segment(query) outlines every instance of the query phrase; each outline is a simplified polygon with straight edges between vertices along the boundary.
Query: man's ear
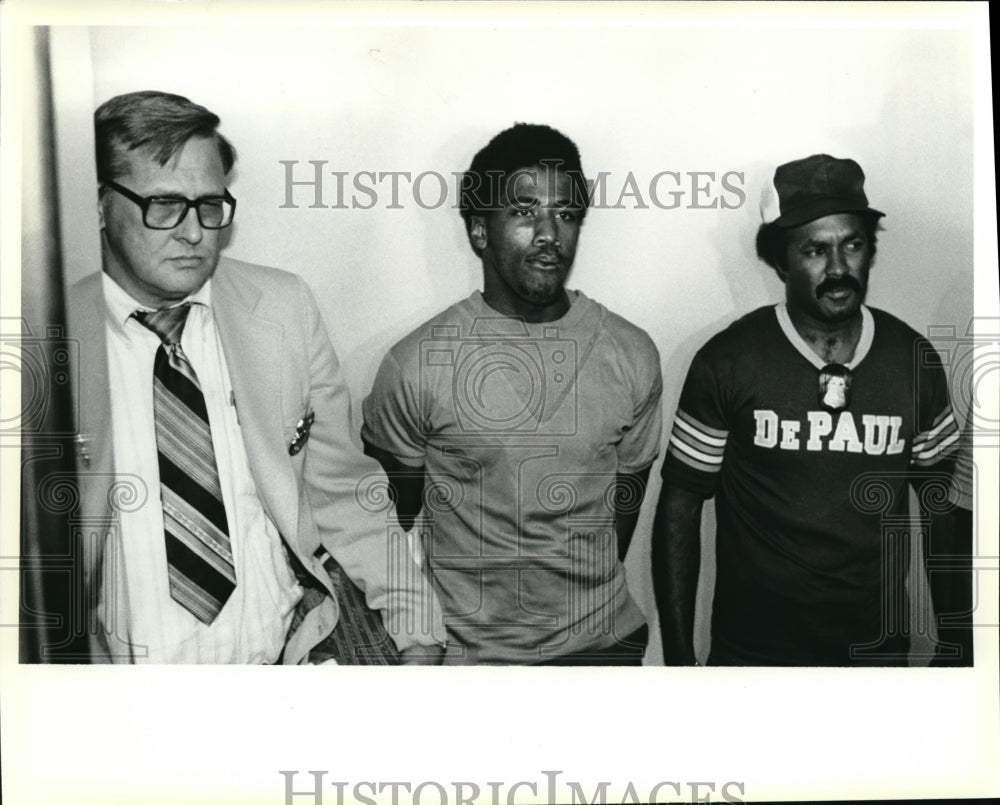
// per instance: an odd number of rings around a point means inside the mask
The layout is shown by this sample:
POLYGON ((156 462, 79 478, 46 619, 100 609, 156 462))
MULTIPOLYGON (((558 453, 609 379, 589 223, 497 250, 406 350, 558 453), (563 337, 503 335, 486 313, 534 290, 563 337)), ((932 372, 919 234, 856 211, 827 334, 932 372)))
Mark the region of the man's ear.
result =
POLYGON ((477 251, 481 251, 485 249, 487 245, 486 223, 484 216, 472 215, 470 222, 469 238, 472 244, 477 251))

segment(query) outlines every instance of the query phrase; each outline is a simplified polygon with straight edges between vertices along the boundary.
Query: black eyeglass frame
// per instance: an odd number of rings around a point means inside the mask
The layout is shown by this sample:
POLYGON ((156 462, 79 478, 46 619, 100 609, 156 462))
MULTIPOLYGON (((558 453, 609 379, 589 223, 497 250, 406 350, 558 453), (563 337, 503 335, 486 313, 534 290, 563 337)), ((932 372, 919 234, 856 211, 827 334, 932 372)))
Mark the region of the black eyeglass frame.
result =
POLYGON ((106 180, 102 183, 114 190, 140 207, 144 226, 150 229, 160 231, 166 231, 177 228, 183 222, 191 208, 194 208, 200 225, 203 229, 217 230, 224 229, 231 225, 235 217, 236 205, 236 200, 226 188, 222 196, 206 196, 193 200, 179 196, 156 196, 144 197, 111 180, 106 180), (183 202, 186 206, 177 221, 171 226, 151 226, 147 220, 147 212, 152 203, 158 201, 179 203, 183 202), (217 226, 206 224, 202 218, 200 206, 203 202, 221 200, 231 204, 231 213, 227 223, 217 226))

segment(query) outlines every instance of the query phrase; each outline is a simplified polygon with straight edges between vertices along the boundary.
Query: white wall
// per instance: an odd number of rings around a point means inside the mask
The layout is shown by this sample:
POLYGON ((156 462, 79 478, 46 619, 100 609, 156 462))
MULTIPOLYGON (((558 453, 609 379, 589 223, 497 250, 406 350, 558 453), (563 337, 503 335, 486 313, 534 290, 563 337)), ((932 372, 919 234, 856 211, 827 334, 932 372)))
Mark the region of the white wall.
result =
MULTIPOLYGON (((303 275, 316 293, 358 406, 388 345, 420 321, 479 286, 480 272, 456 211, 453 181, 446 205, 427 210, 415 202, 411 183, 400 180, 399 209, 391 209, 390 179, 383 179, 374 209, 314 209, 312 187, 293 188, 294 209, 282 208, 287 196, 283 160, 296 160, 294 179, 309 180, 315 176, 310 160, 324 160, 323 202, 337 204, 336 170, 346 172, 344 203, 371 203, 350 184, 359 171, 435 171, 447 177, 467 167, 472 156, 494 133, 516 121, 547 122, 576 139, 589 174, 607 170, 608 205, 615 204, 632 172, 648 210, 626 195, 623 209, 596 209, 588 216, 570 283, 649 331, 662 353, 668 427, 690 356, 712 331, 752 308, 779 299, 784 290, 772 271, 756 259, 753 245, 760 188, 775 164, 822 151, 857 159, 867 172, 870 203, 887 213, 869 299, 923 330, 930 324, 953 325, 963 333, 972 313, 972 40, 968 31, 718 27, 677 29, 649 25, 620 28, 445 27, 95 27, 90 30, 95 105, 118 93, 151 88, 181 93, 217 112, 240 157, 231 189, 240 205, 228 252, 232 257, 282 267, 303 275), (685 193, 677 209, 657 209, 648 184, 661 171, 680 172, 685 193), (741 173, 745 202, 736 209, 692 209, 715 198, 737 205, 742 199, 719 184, 725 172, 741 173), (693 196, 689 173, 715 172, 708 195, 693 196)), ((648 615, 654 612, 647 557, 655 483, 629 559, 630 581, 648 615)), ((434 204, 439 185, 422 184, 425 204, 434 204)), ((660 203, 670 204, 671 177, 660 182, 660 203)))

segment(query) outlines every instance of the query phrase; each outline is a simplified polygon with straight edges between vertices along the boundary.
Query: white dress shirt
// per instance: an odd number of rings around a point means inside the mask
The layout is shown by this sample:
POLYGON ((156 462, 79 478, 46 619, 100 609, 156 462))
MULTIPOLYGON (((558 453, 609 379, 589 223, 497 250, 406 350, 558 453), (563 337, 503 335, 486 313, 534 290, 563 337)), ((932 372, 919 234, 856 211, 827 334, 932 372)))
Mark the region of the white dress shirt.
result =
POLYGON ((146 483, 146 503, 121 514, 119 565, 123 570, 129 605, 128 632, 137 662, 166 663, 272 663, 278 659, 302 591, 291 569, 278 530, 264 511, 249 467, 228 369, 210 305, 210 281, 186 300, 192 303, 180 344, 197 375, 207 406, 238 584, 212 625, 205 625, 170 597, 153 414, 153 363, 161 339, 131 316, 137 310, 146 310, 105 273, 103 281, 107 310, 108 357, 116 473, 138 476, 146 483))

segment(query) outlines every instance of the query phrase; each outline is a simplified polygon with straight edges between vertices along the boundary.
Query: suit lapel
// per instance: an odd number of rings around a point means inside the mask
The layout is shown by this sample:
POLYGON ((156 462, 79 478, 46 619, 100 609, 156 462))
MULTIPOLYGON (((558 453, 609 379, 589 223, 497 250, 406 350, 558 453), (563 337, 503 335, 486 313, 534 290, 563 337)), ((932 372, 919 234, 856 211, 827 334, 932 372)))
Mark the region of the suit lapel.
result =
POLYGON ((283 375, 284 331, 281 325, 267 318, 265 312, 258 307, 262 297, 261 290, 239 275, 238 270, 223 257, 212 281, 212 306, 230 375, 243 442, 258 494, 268 514, 286 539, 293 540, 298 530, 298 497, 294 474, 287 458, 284 429, 287 416, 284 410, 282 381, 283 375))
POLYGON ((107 316, 102 288, 102 274, 96 273, 71 288, 67 307, 68 333, 71 339, 79 345, 79 353, 71 353, 75 363, 73 367, 73 387, 75 423, 79 437, 77 441, 78 455, 84 467, 93 472, 112 473, 113 469, 111 415, 108 379, 107 344, 105 325, 107 316))
POLYGON ((73 352, 73 411, 76 418, 77 465, 80 491, 76 548, 81 554, 84 588, 87 592, 87 620, 94 662, 119 661, 130 658, 131 645, 121 639, 128 622, 127 590, 121 572, 120 548, 108 561, 107 552, 109 542, 117 545, 119 518, 116 506, 123 491, 126 499, 134 498, 127 490, 132 479, 120 478, 115 473, 106 330, 107 313, 102 286, 104 276, 98 271, 72 286, 67 297, 68 336, 80 347, 78 353, 73 352), (105 627, 113 627, 113 635, 105 634, 105 627), (112 574, 110 579, 104 577, 109 567, 112 574))

